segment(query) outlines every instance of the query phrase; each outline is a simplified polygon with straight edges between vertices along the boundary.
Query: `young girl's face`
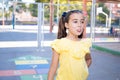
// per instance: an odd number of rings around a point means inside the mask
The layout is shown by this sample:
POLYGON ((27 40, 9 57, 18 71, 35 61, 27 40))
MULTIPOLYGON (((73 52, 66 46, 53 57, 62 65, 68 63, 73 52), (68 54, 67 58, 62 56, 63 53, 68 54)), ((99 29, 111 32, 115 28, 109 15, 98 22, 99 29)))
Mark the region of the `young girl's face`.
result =
POLYGON ((66 28, 68 28, 68 34, 70 34, 76 36, 81 35, 83 31, 84 19, 83 14, 79 13, 74 13, 69 16, 69 20, 68 23, 65 23, 66 28))

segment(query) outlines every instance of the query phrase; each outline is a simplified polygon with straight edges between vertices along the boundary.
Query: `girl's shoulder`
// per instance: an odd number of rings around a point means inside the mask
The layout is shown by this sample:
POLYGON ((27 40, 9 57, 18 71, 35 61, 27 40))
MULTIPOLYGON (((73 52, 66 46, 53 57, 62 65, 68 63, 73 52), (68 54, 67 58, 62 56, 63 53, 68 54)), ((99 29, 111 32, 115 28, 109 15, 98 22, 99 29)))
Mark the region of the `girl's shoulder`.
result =
POLYGON ((54 50, 60 54, 62 49, 65 49, 61 47, 63 47, 64 46, 62 45, 66 43, 62 40, 65 40, 62 38, 60 39, 54 39, 51 44, 51 46, 54 50))
POLYGON ((92 39, 90 38, 84 38, 82 39, 81 40, 81 44, 82 42, 85 46, 89 46, 89 48, 92 44, 92 39))
POLYGON ((87 41, 92 42, 92 39, 90 38, 83 38, 80 40, 86 42, 87 41))

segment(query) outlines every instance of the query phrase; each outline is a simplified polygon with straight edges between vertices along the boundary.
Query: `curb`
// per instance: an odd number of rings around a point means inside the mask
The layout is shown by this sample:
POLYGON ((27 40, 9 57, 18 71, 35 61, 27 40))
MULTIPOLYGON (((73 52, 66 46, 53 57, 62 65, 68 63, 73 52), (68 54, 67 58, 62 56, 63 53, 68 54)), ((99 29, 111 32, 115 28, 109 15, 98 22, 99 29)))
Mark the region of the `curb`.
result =
POLYGON ((106 48, 95 45, 92 45, 92 48, 94 48, 98 50, 102 51, 115 55, 119 55, 120 57, 120 52, 118 51, 113 50, 106 48))

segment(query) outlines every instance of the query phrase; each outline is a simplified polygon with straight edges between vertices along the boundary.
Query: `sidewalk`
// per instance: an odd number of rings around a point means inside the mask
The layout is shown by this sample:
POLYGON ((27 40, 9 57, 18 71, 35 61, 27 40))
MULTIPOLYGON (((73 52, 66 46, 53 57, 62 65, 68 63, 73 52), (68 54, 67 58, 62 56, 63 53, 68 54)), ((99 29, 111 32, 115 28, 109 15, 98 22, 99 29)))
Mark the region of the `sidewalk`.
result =
POLYGON ((112 42, 108 43, 110 42, 105 43, 101 42, 103 43, 94 43, 92 47, 98 50, 102 51, 115 55, 120 55, 120 42, 114 42, 110 43, 112 42))
POLYGON ((99 33, 95 34, 95 41, 93 41, 93 46, 92 47, 98 50, 104 51, 111 54, 116 55, 120 55, 120 35, 119 33, 117 37, 111 36, 110 36, 106 33, 100 33, 98 34, 99 33))

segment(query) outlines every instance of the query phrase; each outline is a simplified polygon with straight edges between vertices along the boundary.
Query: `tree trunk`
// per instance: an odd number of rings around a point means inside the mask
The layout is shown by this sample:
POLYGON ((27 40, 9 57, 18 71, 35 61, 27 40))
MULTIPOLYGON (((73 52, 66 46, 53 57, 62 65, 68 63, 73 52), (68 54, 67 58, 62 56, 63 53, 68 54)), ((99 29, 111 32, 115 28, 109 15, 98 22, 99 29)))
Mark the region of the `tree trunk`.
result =
POLYGON ((54 9, 53 0, 50 0, 50 32, 52 32, 54 26, 53 19, 54 13, 54 9))
POLYGON ((87 9, 86 4, 87 6, 86 2, 87 4, 87 0, 83 0, 83 13, 86 19, 85 18, 84 28, 83 37, 86 38, 86 29, 87 17, 87 9))

